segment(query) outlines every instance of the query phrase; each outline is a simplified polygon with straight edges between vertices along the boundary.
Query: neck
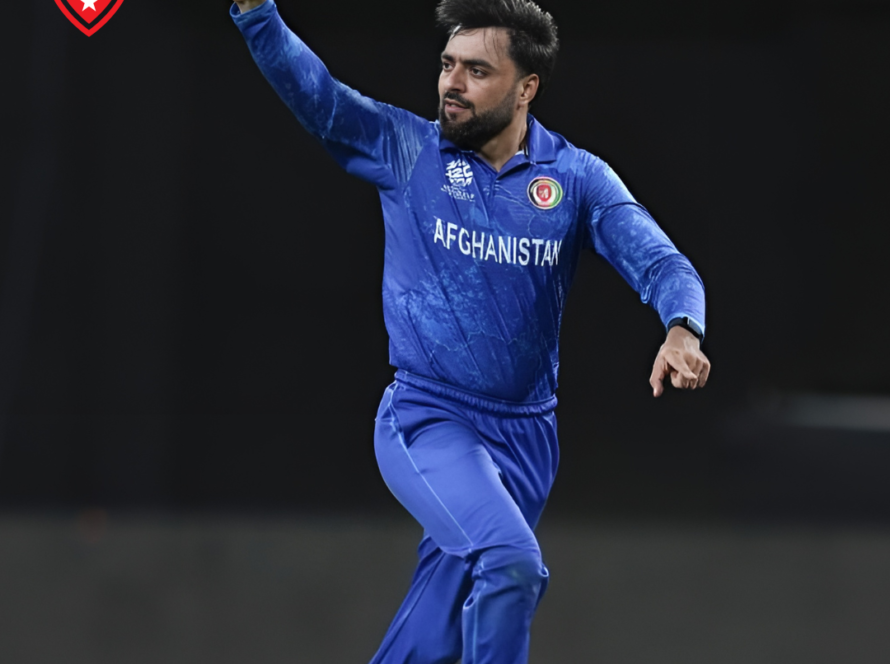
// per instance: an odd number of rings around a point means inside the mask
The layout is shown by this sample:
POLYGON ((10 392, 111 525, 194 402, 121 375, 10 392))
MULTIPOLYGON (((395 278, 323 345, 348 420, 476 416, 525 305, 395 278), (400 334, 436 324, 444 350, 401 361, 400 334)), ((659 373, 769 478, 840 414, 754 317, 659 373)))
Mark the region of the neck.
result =
POLYGON ((519 151, 525 141, 528 128, 528 112, 526 108, 517 113, 508 127, 485 144, 476 154, 482 158, 498 172, 502 169, 505 164, 519 151))

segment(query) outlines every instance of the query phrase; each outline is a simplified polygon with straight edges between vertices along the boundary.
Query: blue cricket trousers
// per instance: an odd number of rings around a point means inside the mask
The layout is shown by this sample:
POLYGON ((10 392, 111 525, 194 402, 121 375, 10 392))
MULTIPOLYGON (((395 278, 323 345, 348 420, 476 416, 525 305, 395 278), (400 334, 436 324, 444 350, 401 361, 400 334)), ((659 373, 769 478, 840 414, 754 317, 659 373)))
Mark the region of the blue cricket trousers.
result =
POLYGON ((549 580, 533 530, 540 517, 556 473, 558 457, 554 398, 541 403, 517 404, 494 400, 400 371, 383 396, 376 419, 375 450, 381 473, 392 493, 425 529, 419 549, 419 561, 411 587, 371 664, 491 664, 524 664, 528 661, 529 631, 532 618, 549 580))

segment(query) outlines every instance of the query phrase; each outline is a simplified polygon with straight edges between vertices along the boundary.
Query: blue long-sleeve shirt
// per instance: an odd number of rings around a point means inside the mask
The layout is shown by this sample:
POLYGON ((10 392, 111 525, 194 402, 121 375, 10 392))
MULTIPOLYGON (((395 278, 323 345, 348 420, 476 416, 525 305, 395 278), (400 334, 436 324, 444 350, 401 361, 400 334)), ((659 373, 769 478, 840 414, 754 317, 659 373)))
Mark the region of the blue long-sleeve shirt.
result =
POLYGON ((606 163, 530 119, 526 151, 515 156, 498 172, 471 151, 461 150, 442 136, 440 126, 407 111, 369 99, 333 78, 323 64, 280 19, 274 0, 242 15, 235 5, 230 11, 261 71, 302 124, 346 170, 378 187, 385 224, 385 255, 383 285, 384 317, 390 340, 390 363, 399 369, 492 397, 521 403, 549 399, 557 387, 559 329, 564 305, 582 247, 590 247, 605 258, 659 315, 664 323, 687 316, 704 329, 705 309, 703 284, 696 272, 606 163))

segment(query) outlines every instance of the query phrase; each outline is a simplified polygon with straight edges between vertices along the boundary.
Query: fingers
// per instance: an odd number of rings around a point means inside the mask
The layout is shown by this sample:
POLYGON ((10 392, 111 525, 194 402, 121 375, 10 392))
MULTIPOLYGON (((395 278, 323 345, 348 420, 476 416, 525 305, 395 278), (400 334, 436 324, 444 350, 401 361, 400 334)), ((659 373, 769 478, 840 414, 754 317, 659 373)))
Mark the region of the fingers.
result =
POLYGON ((664 389, 662 381, 667 376, 669 369, 668 365, 660 353, 659 354, 654 363, 652 372, 650 376, 649 382, 653 389, 653 396, 657 398, 663 393, 664 389))
POLYGON ((710 372, 710 363, 708 360, 704 360, 704 365, 699 376, 697 388, 702 388, 706 385, 710 372))
POLYGON ((671 382, 674 387, 680 389, 694 389, 698 384, 698 380, 699 376, 687 367, 681 368, 683 369, 678 368, 673 371, 671 375, 671 382))
POLYGON ((664 378, 669 376, 671 383, 675 388, 692 390, 701 388, 706 385, 710 372, 710 361, 701 353, 685 353, 670 349, 662 348, 657 356, 649 382, 653 389, 653 396, 658 397, 664 392, 663 383, 664 378))
POLYGON ((697 385, 698 379, 698 373, 694 371, 690 364, 695 362, 695 358, 686 353, 675 350, 669 350, 663 354, 665 361, 670 365, 671 373, 671 382, 674 387, 680 389, 689 389, 697 385))

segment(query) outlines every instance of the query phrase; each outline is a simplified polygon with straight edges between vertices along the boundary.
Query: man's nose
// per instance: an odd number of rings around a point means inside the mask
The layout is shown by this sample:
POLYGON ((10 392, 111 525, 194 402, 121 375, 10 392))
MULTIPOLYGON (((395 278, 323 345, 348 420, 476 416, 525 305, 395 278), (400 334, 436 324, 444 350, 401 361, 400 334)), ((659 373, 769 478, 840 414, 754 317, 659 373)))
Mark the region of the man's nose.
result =
POLYGON ((452 90, 460 92, 465 91, 465 76, 457 70, 459 68, 455 68, 450 71, 445 73, 445 84, 446 90, 450 91, 452 90))

